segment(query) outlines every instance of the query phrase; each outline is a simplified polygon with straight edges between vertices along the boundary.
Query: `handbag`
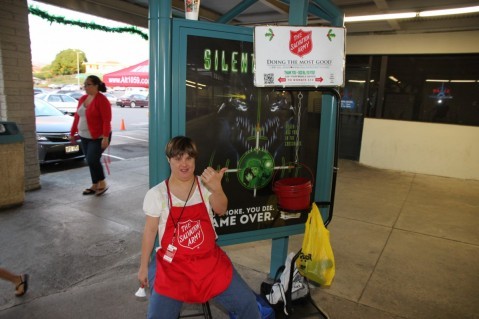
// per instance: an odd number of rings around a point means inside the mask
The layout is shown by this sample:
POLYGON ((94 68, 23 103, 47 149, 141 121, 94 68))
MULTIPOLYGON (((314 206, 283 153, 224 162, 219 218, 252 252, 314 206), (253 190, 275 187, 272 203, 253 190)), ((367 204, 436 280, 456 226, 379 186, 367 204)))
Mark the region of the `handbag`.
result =
POLYGON ((261 293, 270 305, 277 311, 283 310, 286 315, 288 315, 292 308, 288 303, 288 300, 293 301, 299 300, 308 296, 310 292, 307 279, 300 274, 295 263, 292 262, 296 254, 292 251, 287 257, 284 265, 278 268, 273 283, 266 282, 262 282, 261 287, 261 293), (291 279, 291 267, 294 267, 291 279), (288 292, 290 294, 289 299, 287 296, 288 292), (290 285, 291 283, 291 288, 289 291, 290 285))
POLYGON ((324 225, 319 209, 315 203, 313 203, 311 211, 309 213, 305 228, 304 238, 300 255, 296 262, 299 272, 308 279, 321 285, 329 286, 331 283, 335 275, 335 261, 330 241, 330 234, 324 225))

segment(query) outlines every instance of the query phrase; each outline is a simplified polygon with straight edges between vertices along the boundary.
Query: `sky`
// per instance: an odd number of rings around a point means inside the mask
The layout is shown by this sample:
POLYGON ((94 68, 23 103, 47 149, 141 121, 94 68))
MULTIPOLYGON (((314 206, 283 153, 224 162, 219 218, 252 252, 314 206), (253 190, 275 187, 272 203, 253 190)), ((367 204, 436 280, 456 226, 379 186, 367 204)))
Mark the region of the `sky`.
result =
MULTIPOLYGON (((149 58, 149 45, 148 40, 144 40, 140 35, 127 33, 115 33, 86 29, 76 26, 65 25, 57 23, 52 23, 33 14, 29 14, 30 34, 32 58, 32 62, 34 66, 43 66, 52 63, 58 53, 64 50, 71 49, 78 49, 84 52, 89 62, 103 62, 112 61, 121 63, 127 65, 137 64, 149 58)), ((79 20, 83 22, 94 22, 97 24, 109 27, 116 27, 131 26, 114 21, 104 19, 74 11, 64 9, 35 1, 28 0, 28 5, 33 5, 53 16, 62 16, 70 20, 79 20)), ((149 34, 147 29, 137 28, 147 35, 149 34)))

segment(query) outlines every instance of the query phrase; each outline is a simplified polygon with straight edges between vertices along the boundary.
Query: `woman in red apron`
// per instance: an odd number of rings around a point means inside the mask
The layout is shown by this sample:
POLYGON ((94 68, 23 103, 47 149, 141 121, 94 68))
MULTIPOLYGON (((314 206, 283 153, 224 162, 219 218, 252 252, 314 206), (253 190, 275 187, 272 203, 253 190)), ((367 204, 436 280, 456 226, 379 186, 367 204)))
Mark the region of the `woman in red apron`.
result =
POLYGON ((156 252, 156 268, 154 284, 148 308, 148 318, 177 319, 183 302, 200 303, 213 299, 228 311, 234 313, 240 319, 261 319, 254 293, 235 270, 230 260, 223 250, 216 243, 216 233, 214 229, 212 212, 222 216, 227 211, 227 199, 220 184, 226 168, 218 172, 210 167, 206 168, 200 178, 194 175, 197 150, 193 141, 187 137, 179 136, 172 139, 166 147, 166 154, 171 170, 171 177, 149 190, 145 197, 143 208, 147 216, 143 236, 141 261, 138 276, 141 285, 148 286, 148 265, 151 252, 154 248, 156 235, 158 232, 159 246, 156 252))

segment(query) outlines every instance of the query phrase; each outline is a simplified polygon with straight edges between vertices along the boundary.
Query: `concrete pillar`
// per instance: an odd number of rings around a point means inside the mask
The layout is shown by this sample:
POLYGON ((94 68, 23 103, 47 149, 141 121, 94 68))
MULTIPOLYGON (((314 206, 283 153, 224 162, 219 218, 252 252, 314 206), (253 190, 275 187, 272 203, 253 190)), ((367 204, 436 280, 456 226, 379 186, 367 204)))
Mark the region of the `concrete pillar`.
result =
POLYGON ((16 122, 24 137, 25 150, 24 154, 25 190, 32 190, 40 188, 40 171, 38 161, 33 96, 33 85, 30 40, 28 16, 29 12, 26 0, 0 0, 0 116, 0 120, 16 122))

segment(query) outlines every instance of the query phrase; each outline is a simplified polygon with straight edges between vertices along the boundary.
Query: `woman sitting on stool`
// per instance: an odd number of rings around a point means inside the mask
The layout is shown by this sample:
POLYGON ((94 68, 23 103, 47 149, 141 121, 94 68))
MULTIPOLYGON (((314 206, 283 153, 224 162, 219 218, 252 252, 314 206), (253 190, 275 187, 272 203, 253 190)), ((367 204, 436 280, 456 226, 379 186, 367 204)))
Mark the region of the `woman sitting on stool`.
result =
POLYGON ((183 302, 200 303, 213 299, 228 311, 235 314, 238 319, 261 319, 254 293, 235 270, 228 256, 216 243, 217 236, 213 224, 213 212, 221 216, 226 213, 228 201, 220 183, 227 168, 216 171, 210 167, 206 168, 200 177, 194 175, 195 163, 198 154, 195 143, 188 137, 178 136, 169 141, 166 147, 166 154, 171 170, 170 177, 149 190, 145 197, 143 207, 146 214, 146 221, 143 235, 140 268, 137 276, 141 285, 148 286, 148 264, 157 232, 159 239, 159 245, 155 259, 151 263, 156 269, 153 289, 148 308, 148 319, 178 319, 183 302))

